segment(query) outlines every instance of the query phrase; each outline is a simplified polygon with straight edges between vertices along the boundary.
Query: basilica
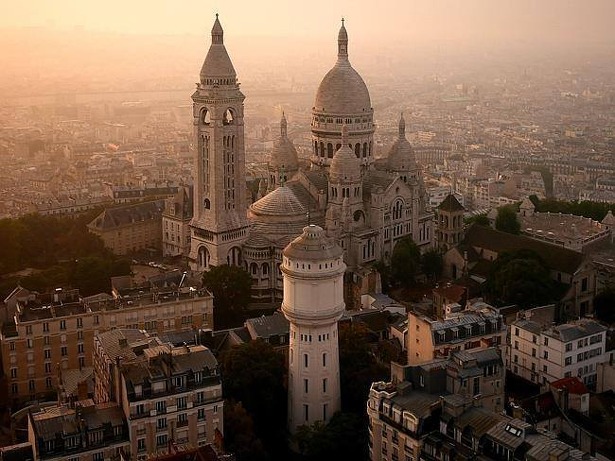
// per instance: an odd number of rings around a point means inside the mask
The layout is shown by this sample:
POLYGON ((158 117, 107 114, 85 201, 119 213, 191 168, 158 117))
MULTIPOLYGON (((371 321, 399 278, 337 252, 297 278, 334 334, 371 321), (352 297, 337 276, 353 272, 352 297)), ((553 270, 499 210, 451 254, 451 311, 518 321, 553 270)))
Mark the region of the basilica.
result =
POLYGON ((280 265, 284 248, 310 224, 320 226, 342 249, 348 279, 364 271, 370 264, 381 260, 388 261, 398 240, 409 235, 423 251, 433 245, 433 215, 427 208, 422 175, 412 148, 405 135, 405 122, 402 114, 399 121, 399 136, 384 158, 376 162, 374 152, 374 114, 367 85, 349 61, 348 35, 343 20, 337 39, 338 56, 335 64, 322 80, 315 96, 311 120, 312 150, 309 169, 300 169, 296 150, 287 135, 287 120, 282 117, 280 131, 271 157, 268 193, 261 186, 258 199, 249 206, 245 189, 244 100, 234 68, 224 45, 223 30, 217 16, 212 31, 212 41, 201 70, 200 80, 192 97, 196 164, 190 258, 193 270, 203 271, 220 264, 242 265, 252 274, 255 297, 265 300, 282 300, 283 285, 280 265))

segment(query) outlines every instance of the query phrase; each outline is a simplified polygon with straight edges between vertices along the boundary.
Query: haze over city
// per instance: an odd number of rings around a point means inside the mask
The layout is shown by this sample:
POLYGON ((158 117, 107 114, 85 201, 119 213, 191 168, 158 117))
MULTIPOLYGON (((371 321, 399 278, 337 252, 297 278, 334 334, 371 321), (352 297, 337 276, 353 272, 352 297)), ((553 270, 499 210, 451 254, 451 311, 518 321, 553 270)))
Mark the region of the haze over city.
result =
POLYGON ((6 3, 0 22, 0 461, 339 461, 455 461, 461 459, 537 461, 605 461, 615 459, 615 41, 613 0, 406 0, 358 1, 35 0, 6 3))

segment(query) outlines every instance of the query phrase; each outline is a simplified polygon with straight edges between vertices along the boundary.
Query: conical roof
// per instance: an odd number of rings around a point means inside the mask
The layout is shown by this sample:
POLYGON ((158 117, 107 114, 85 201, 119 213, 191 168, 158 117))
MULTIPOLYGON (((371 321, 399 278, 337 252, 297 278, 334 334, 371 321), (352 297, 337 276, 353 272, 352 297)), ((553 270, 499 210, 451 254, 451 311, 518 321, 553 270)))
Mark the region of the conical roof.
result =
POLYGON ((284 185, 279 187, 251 205, 250 207, 253 212, 258 215, 279 216, 293 216, 297 215, 306 216, 307 209, 288 186, 284 185))
POLYGON ((201 69, 200 78, 202 84, 217 84, 235 84, 236 73, 232 63, 223 42, 223 30, 217 15, 211 33, 212 37, 212 41, 204 62, 201 69))
POLYGON ((322 261, 335 258, 340 258, 343 253, 342 249, 333 239, 329 238, 321 227, 316 225, 310 225, 303 228, 303 233, 287 245, 283 252, 284 256, 288 258, 313 261, 322 261))
POLYGON ((440 204, 437 208, 440 210, 450 212, 459 211, 466 210, 459 202, 453 194, 449 194, 440 204))

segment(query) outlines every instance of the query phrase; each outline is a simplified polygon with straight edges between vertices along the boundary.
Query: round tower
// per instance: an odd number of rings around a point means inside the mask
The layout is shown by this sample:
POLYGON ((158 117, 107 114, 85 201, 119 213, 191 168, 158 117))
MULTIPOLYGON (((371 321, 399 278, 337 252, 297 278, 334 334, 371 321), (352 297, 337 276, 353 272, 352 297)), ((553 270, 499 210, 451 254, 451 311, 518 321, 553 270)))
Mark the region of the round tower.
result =
POLYGON ((337 323, 345 308, 343 297, 343 277, 346 267, 343 261, 343 249, 326 235, 321 226, 309 225, 303 229, 303 233, 284 249, 281 269, 284 281, 284 291, 282 311, 290 323, 288 409, 288 425, 290 433, 294 434, 299 426, 312 424, 318 421, 327 422, 336 411, 340 410, 341 404, 337 323))

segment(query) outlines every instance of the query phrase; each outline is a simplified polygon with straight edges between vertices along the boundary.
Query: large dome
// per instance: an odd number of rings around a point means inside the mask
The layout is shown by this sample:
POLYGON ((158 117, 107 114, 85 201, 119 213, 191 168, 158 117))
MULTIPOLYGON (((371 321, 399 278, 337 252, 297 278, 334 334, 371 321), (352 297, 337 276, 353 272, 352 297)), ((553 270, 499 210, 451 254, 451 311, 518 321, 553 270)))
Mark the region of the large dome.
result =
POLYGON ((398 138, 391 147, 388 154, 388 169, 394 171, 407 171, 417 169, 416 157, 412 147, 405 135, 405 121, 402 114, 399 124, 399 136, 398 138))
POLYGON ((325 76, 321 82, 316 95, 314 106, 315 111, 333 115, 353 115, 371 112, 371 102, 369 92, 365 83, 359 74, 351 65, 348 59, 348 36, 343 23, 338 36, 338 59, 335 65, 325 76))
POLYGON ((281 128, 281 132, 279 138, 274 143, 274 147, 271 156, 271 167, 276 168, 285 169, 286 171, 295 172, 298 168, 298 155, 295 147, 291 141, 287 138, 287 122, 285 117, 283 114, 280 126, 281 128))
POLYGON ((359 160, 348 145, 348 130, 345 124, 342 127, 342 135, 341 146, 331 160, 330 171, 330 178, 332 182, 337 182, 341 180, 346 181, 358 181, 361 177, 361 168, 359 160))

